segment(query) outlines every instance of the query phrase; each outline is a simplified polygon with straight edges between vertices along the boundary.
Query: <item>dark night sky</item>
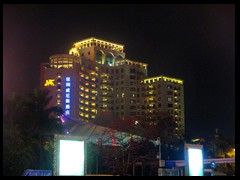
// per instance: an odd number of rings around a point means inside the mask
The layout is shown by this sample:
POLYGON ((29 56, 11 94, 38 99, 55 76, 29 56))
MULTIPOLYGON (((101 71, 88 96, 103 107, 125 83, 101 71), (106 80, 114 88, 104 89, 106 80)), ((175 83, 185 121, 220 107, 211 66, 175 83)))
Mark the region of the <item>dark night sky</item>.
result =
POLYGON ((147 63, 148 67, 149 77, 163 75, 183 79, 185 90, 185 109, 186 133, 191 136, 207 138, 213 135, 215 127, 227 138, 235 141, 235 4, 177 4, 154 4, 110 5, 106 4, 92 5, 77 4, 49 5, 23 5, 3 5, 3 97, 7 97, 11 92, 29 92, 39 86, 40 62, 49 62, 50 55, 67 53, 73 43, 92 36, 109 41, 125 45, 126 58, 147 63))

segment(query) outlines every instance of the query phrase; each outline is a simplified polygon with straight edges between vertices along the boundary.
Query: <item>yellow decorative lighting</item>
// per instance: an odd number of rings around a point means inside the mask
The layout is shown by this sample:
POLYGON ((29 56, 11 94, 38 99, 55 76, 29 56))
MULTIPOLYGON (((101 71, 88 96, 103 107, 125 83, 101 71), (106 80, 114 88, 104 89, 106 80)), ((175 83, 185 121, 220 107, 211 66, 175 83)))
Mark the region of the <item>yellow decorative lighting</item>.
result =
POLYGON ((47 79, 44 85, 45 86, 55 86, 54 81, 56 80, 52 79, 47 79))
POLYGON ((149 78, 143 80, 143 83, 155 82, 160 81, 173 82, 171 83, 183 84, 183 80, 169 77, 163 76, 159 76, 155 77, 149 78))
POLYGON ((69 54, 73 54, 74 55, 79 56, 79 51, 77 50, 85 48, 92 46, 97 46, 95 45, 110 49, 115 50, 121 52, 123 52, 124 48, 124 45, 119 44, 110 42, 108 41, 103 40, 92 37, 90 38, 88 38, 78 42, 74 43, 72 48, 69 50, 69 54))

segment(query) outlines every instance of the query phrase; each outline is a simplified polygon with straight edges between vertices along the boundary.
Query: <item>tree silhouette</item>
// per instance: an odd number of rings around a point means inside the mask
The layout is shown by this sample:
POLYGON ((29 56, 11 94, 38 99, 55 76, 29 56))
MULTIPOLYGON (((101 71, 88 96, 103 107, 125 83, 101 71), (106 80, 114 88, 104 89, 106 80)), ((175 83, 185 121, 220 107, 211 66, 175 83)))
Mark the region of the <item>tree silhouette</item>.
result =
POLYGON ((18 167, 20 171, 11 171, 12 166, 8 164, 4 164, 4 169, 6 169, 7 174, 20 175, 19 173, 22 172, 23 174, 23 168, 38 169, 52 169, 53 163, 52 164, 53 156, 53 146, 51 146, 53 141, 53 137, 54 133, 62 134, 63 128, 59 116, 63 113, 62 109, 58 107, 54 107, 46 108, 51 99, 47 90, 35 89, 34 92, 29 93, 25 94, 19 94, 13 93, 11 97, 6 101, 4 107, 4 151, 6 155, 3 159, 7 161, 11 154, 14 154, 14 149, 12 149, 12 152, 7 153, 6 150, 11 149, 11 147, 15 141, 8 143, 8 139, 10 138, 13 140, 15 138, 19 140, 19 152, 23 152, 15 157, 11 157, 13 162, 17 164, 17 161, 22 158, 25 159, 25 165, 18 167), (24 153, 23 149, 28 148, 25 152, 24 153))
MULTIPOLYGON (((205 148, 204 146, 205 152, 206 159, 207 158, 235 158, 235 153, 234 148, 235 150, 235 145, 229 140, 225 138, 222 134, 215 134, 215 137, 214 137, 205 143, 205 148)), ((229 175, 235 175, 235 163, 227 163, 229 164, 224 163, 222 164, 217 164, 216 170, 219 171, 223 172, 229 175)))
POLYGON ((164 143, 172 143, 177 141, 179 136, 176 132, 177 123, 167 114, 163 114, 159 114, 153 118, 151 117, 129 116, 125 118, 116 118, 111 121, 102 120, 98 120, 97 124, 107 127, 105 131, 101 136, 101 143, 103 164, 111 173, 124 175, 131 174, 133 164, 139 161, 157 162, 156 156, 158 152, 155 143, 156 138, 160 136, 164 143), (107 125, 103 123, 108 122, 107 125))

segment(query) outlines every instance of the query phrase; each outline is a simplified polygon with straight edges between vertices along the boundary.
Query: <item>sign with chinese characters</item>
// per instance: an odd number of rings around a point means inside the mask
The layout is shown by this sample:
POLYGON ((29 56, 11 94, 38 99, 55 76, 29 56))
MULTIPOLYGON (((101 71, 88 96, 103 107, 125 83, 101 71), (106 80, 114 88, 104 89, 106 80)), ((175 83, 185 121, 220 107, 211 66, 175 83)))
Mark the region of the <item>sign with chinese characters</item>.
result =
POLYGON ((71 79, 70 77, 66 77, 65 80, 65 114, 68 115, 70 114, 70 98, 71 96, 70 94, 71 90, 70 92, 71 88, 71 79))
POLYGON ((47 79, 45 82, 44 86, 55 86, 54 81, 56 80, 52 79, 47 79))

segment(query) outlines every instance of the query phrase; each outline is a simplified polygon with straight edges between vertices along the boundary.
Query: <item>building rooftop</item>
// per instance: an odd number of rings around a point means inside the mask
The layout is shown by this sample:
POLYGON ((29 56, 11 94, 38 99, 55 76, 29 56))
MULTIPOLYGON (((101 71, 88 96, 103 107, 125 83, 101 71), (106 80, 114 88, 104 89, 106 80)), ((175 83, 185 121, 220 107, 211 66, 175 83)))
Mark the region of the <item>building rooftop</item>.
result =
POLYGON ((123 52, 124 48, 124 45, 115 43, 108 41, 103 40, 95 38, 96 37, 90 37, 74 43, 72 48, 70 49, 69 54, 73 54, 77 55, 78 53, 76 52, 80 49, 86 48, 92 46, 97 46, 110 49, 113 50, 120 51, 118 52, 123 52))
POLYGON ((154 82, 161 81, 171 82, 181 84, 183 84, 183 80, 169 77, 165 76, 155 76, 157 77, 152 77, 144 79, 143 82, 144 83, 154 82))

